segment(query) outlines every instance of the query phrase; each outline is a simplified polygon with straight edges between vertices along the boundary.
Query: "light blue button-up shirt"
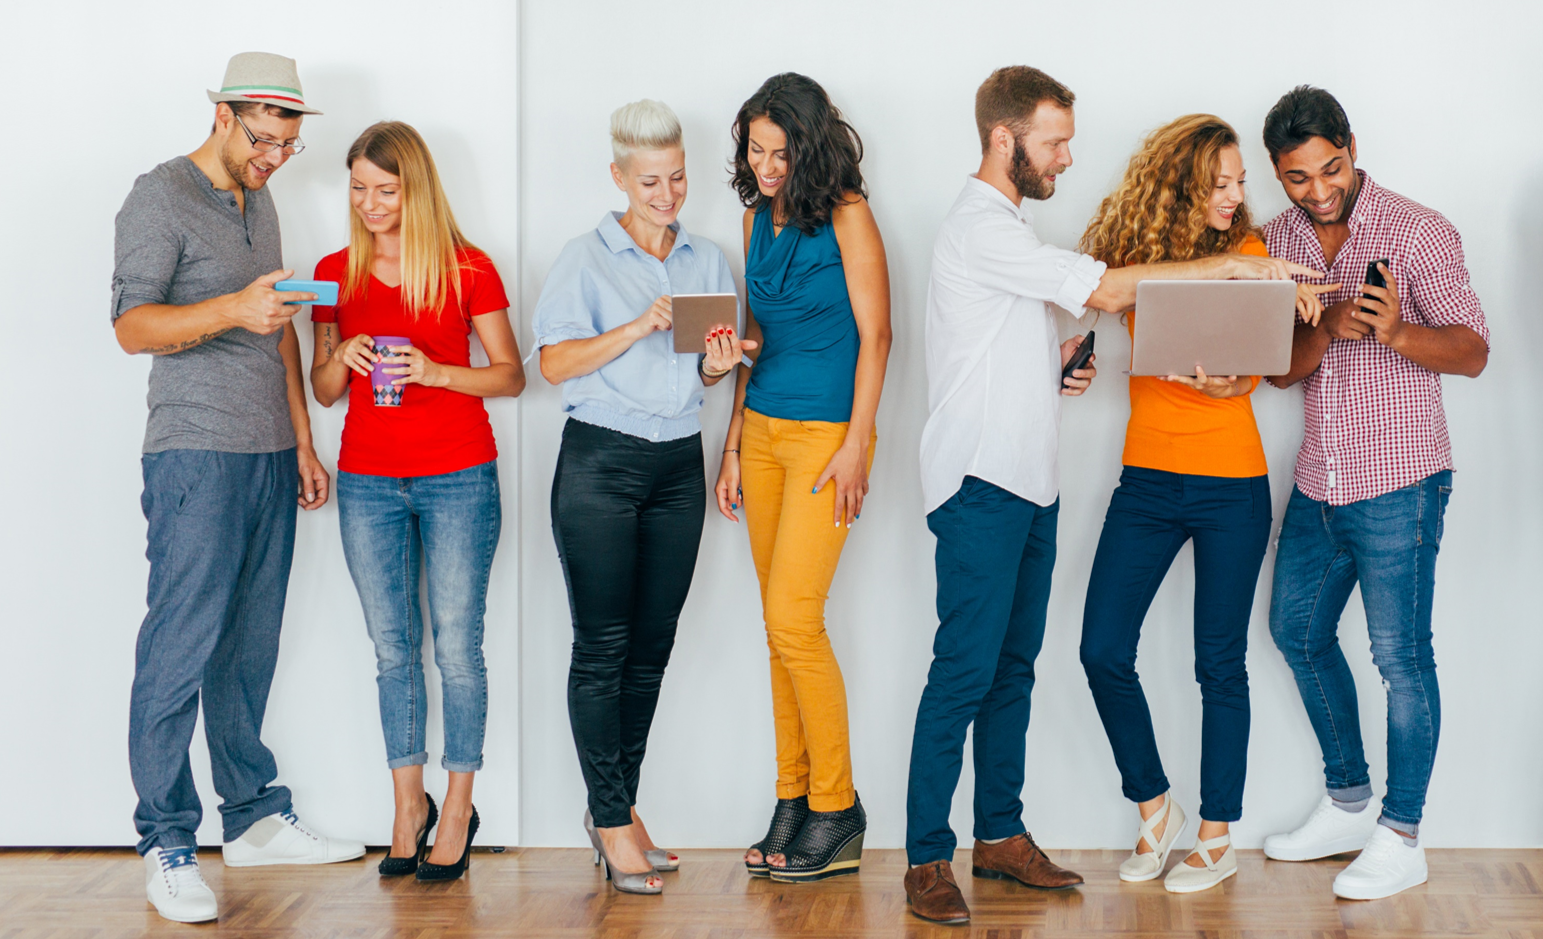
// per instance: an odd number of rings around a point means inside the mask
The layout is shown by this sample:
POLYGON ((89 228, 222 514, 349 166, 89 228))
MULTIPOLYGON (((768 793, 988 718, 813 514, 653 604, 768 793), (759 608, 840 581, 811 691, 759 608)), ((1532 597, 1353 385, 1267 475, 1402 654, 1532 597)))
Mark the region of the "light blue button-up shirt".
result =
MULTIPOLYGON (((642 250, 619 224, 620 213, 607 212, 596 229, 572 240, 562 250, 546 279, 535 310, 533 326, 537 348, 569 340, 594 337, 639 318, 661 295, 737 292, 723 252, 709 240, 692 238, 677 221, 675 244, 663 262, 642 250)), ((699 432, 704 389, 698 369, 698 355, 673 353, 673 333, 660 330, 633 344, 627 351, 594 372, 566 380, 562 385, 563 409, 571 418, 652 441, 677 440, 699 432)))

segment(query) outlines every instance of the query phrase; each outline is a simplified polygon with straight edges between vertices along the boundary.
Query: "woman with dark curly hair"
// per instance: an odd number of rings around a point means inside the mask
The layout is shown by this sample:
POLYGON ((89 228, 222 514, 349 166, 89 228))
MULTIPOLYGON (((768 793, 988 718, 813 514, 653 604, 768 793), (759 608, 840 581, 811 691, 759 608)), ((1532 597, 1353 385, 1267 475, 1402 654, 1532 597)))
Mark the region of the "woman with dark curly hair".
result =
MULTIPOLYGON (((1172 800, 1135 663, 1141 624, 1160 584, 1184 542, 1193 540, 1195 571, 1194 650, 1203 703, 1200 828, 1196 848, 1164 879, 1167 890, 1184 893, 1212 888, 1238 870, 1228 825, 1241 817, 1250 717, 1245 654, 1255 587, 1271 528, 1271 501, 1265 457, 1249 398, 1259 377, 1208 376, 1197 365, 1196 376, 1130 377, 1131 406, 1120 483, 1111 500, 1094 560, 1085 605, 1080 657, 1120 771, 1126 797, 1138 803, 1141 820, 1136 849, 1119 867, 1122 881, 1148 881, 1162 875, 1170 851, 1186 825, 1185 814, 1172 800)), ((1120 185, 1104 200, 1082 238, 1082 250, 1113 268, 1239 253, 1268 256, 1244 201, 1245 174, 1235 131, 1211 114, 1184 116, 1153 132, 1132 159, 1120 185)), ((1303 320, 1316 323, 1321 311, 1314 289, 1299 285, 1298 308, 1303 320)), ((1135 313, 1126 314, 1133 336, 1135 313)))
POLYGON ((770 658, 778 769, 777 805, 766 837, 744 855, 750 874, 798 883, 858 871, 867 821, 852 782, 845 686, 825 628, 824 605, 846 537, 862 510, 876 439, 875 422, 891 341, 889 286, 884 248, 860 174, 861 141, 819 85, 801 74, 785 73, 769 78, 741 108, 736 119, 733 184, 743 202, 747 297, 746 338, 762 343, 753 369, 738 368, 736 396, 716 489, 719 511, 733 522, 742 501, 762 595, 770 658))

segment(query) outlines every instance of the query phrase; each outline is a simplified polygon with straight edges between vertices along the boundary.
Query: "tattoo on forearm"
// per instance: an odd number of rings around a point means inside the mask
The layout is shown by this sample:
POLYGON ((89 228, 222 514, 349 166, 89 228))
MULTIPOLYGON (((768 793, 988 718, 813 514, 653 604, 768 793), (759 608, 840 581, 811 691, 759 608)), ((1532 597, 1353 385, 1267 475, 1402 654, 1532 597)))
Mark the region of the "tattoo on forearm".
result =
POLYGON ((207 333, 193 339, 186 340, 180 343, 170 344, 157 347, 148 347, 141 351, 150 354, 169 354, 186 350, 218 337, 229 331, 225 329, 207 333))
POLYGON ((328 362, 331 359, 333 352, 332 326, 329 324, 324 327, 323 335, 324 345, 324 349, 328 362))

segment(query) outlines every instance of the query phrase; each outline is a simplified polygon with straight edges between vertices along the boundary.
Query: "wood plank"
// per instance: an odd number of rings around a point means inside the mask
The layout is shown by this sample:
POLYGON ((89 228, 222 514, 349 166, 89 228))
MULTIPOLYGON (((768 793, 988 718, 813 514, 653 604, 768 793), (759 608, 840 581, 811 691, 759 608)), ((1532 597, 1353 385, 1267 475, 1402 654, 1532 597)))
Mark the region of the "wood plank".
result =
MULTIPOLYGON (((682 871, 667 875, 664 897, 621 896, 605 884, 586 849, 513 849, 501 854, 477 852, 466 879, 423 886, 411 878, 384 880, 375 873, 379 850, 360 862, 326 866, 225 870, 218 851, 202 851, 199 862, 221 901, 222 918, 201 934, 238 939, 506 939, 833 939, 837 937, 925 939, 1363 939, 1486 937, 1543 939, 1543 851, 1429 851, 1432 882, 1388 900, 1360 903, 1336 900, 1329 886, 1349 857, 1295 865, 1269 861, 1256 851, 1241 851, 1239 874, 1218 889, 1184 897, 1167 894, 1160 883, 1120 884, 1116 873, 1123 851, 1054 851, 1055 860, 1083 873, 1089 883, 1073 891, 1043 892, 969 876, 969 852, 960 852, 954 866, 974 914, 970 927, 941 927, 910 917, 902 888, 903 851, 866 851, 862 874, 809 885, 786 885, 746 877, 736 851, 682 851, 682 871)), ((189 927, 163 921, 144 900, 141 862, 130 850, 0 850, 0 939, 135 939, 192 935, 189 927)))

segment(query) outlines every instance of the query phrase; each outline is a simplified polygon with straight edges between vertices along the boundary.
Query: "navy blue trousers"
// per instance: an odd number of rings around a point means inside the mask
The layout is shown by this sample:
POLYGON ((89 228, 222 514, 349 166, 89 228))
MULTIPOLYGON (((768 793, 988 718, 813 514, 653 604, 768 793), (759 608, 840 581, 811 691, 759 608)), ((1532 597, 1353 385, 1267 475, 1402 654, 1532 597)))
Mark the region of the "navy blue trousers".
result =
POLYGON ((1267 477, 1231 478, 1179 474, 1127 466, 1111 499, 1088 585, 1080 654, 1093 696, 1120 771, 1124 796, 1139 803, 1167 793, 1169 785, 1159 754, 1148 707, 1135 667, 1142 622, 1180 547, 1193 538, 1195 571, 1194 626, 1195 676, 1202 693, 1201 819, 1229 823, 1241 818, 1250 718, 1246 656, 1248 628, 1256 584, 1271 529, 1271 505, 1267 477))
POLYGON ((927 516, 929 529, 936 535, 937 611, 940 623, 934 642, 934 658, 918 710, 910 761, 907 807, 907 854, 912 865, 951 858, 958 843, 949 821, 953 796, 961 773, 964 738, 972 722, 975 782, 974 835, 988 841, 1023 833, 1021 792, 1025 776, 1026 742, 1035 660, 1042 646, 1055 553, 1059 502, 1044 508, 976 477, 966 477, 956 494, 927 516))

